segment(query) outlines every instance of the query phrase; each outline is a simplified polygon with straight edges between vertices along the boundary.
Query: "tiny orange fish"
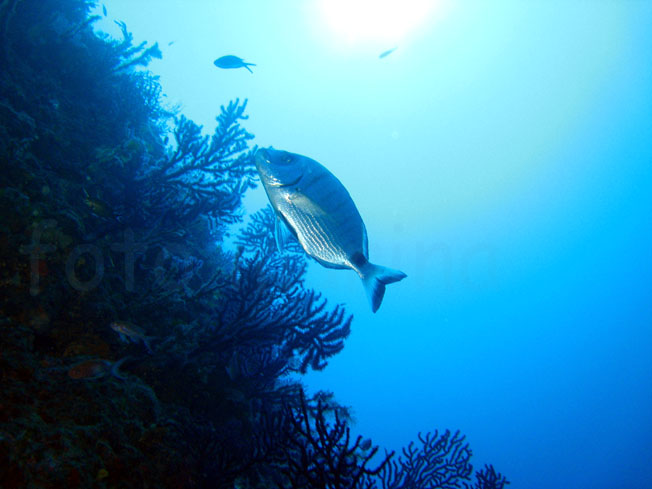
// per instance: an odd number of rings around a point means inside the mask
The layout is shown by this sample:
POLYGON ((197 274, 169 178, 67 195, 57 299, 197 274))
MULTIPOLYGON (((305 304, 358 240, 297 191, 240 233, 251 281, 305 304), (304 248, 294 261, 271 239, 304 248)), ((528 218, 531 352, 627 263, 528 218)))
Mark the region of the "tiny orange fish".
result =
POLYGON ((97 379, 108 375, 112 375, 124 381, 125 377, 119 372, 119 367, 130 357, 126 357, 116 362, 100 359, 85 360, 72 366, 68 371, 68 376, 73 379, 79 379, 88 380, 97 379))

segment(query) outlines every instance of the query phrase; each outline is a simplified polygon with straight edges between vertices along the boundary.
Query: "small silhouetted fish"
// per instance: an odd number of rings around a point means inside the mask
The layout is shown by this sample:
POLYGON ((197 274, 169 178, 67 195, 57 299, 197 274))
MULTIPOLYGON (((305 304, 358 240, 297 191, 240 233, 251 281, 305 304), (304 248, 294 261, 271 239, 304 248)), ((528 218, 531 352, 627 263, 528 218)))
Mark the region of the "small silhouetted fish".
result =
POLYGON ((257 66, 252 63, 247 63, 242 59, 236 56, 231 55, 227 55, 219 58, 214 61, 214 65, 218 67, 223 69, 227 69, 246 68, 249 72, 253 73, 249 66, 257 66))
POLYGON ((102 8, 104 17, 108 16, 107 15, 107 10, 105 5, 102 5, 102 8))
POLYGON ((267 195, 278 217, 277 228, 277 238, 285 226, 291 232, 308 255, 312 257, 325 267, 339 269, 351 269, 357 272, 362 280, 374 313, 380 307, 387 284, 401 280, 407 276, 402 272, 373 264, 368 261, 368 240, 365 226, 359 213, 347 190, 337 178, 322 165, 308 157, 283 151, 262 148, 257 151, 255 162, 267 195))
POLYGON ((379 56, 380 59, 387 57, 389 55, 397 49, 397 45, 396 47, 392 48, 381 53, 379 56))

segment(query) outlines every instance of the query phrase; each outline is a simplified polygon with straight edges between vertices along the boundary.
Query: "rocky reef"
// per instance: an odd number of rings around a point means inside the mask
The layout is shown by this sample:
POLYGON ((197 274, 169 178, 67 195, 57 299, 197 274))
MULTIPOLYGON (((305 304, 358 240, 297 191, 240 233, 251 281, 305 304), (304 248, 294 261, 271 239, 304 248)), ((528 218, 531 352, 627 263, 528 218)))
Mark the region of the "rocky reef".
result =
POLYGON ((471 487, 470 449, 460 433, 427 434, 397 457, 350 433, 350 417, 329 392, 307 398, 299 377, 310 369, 322 369, 343 347, 353 319, 341 305, 332 305, 316 291, 305 288, 306 257, 298 250, 277 254, 272 234, 274 215, 269 208, 244 218, 241 204, 244 193, 255 185, 252 136, 243 126, 247 101, 234 100, 221 108, 211 135, 187 118, 163 107, 158 79, 143 68, 151 58, 162 56, 156 44, 135 44, 125 25, 120 23, 123 39, 114 40, 93 31, 92 2, 81 0, 0 0, 0 357, 0 487, 313 488, 501 488, 508 482, 490 466, 476 473, 477 482, 471 487), (223 244, 231 231, 237 233, 231 248, 223 244))

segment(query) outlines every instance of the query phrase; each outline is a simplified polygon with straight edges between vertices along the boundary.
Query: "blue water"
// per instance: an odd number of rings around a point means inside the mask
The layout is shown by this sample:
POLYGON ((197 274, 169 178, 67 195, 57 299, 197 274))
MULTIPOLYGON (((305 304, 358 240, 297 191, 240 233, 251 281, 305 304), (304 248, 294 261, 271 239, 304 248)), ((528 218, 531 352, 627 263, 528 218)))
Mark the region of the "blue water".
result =
MULTIPOLYGON (((409 278, 390 286, 378 314, 372 314, 356 275, 311 265, 308 282, 333 303, 344 303, 356 317, 346 347, 323 371, 304 378, 310 390, 331 389, 341 403, 354 407, 355 429, 387 449, 400 449, 422 431, 451 428, 467 434, 476 468, 490 462, 518 488, 652 488, 652 204, 652 1, 436 2, 417 24, 399 33, 368 32, 365 24, 394 2, 376 3, 348 35, 329 22, 318 2, 142 2, 106 0, 108 16, 96 26, 118 37, 114 19, 124 20, 137 40, 159 41, 164 56, 148 67, 159 76, 167 101, 211 132, 219 106, 234 98, 249 98, 247 129, 256 135, 255 143, 304 154, 326 165, 347 187, 364 218, 369 236, 371 261, 405 271, 409 278), (216 69, 213 59, 231 53, 257 65, 253 71, 216 69), (377 55, 395 46, 399 48, 381 60, 377 55)), ((267 203, 262 187, 247 195, 247 211, 253 213, 267 203)))

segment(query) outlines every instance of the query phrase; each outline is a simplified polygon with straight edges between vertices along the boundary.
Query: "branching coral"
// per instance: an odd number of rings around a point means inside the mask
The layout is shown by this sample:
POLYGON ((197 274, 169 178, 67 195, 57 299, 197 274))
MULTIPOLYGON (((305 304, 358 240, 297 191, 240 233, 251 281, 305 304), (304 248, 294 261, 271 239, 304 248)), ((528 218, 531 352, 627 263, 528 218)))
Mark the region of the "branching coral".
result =
POLYGON ((378 451, 378 447, 373 447, 360 436, 353 439, 345 421, 341 419, 338 410, 334 410, 334 418, 331 423, 327 419, 327 405, 318 400, 312 410, 301 393, 298 406, 286 405, 286 416, 291 426, 291 434, 288 439, 288 445, 284 451, 286 458, 284 466, 280 467, 280 472, 285 476, 285 480, 277 483, 278 487, 283 488, 301 489, 318 488, 345 489, 361 487, 365 478, 375 476, 382 471, 393 454, 388 454, 375 469, 366 467, 378 451))
POLYGON ((499 473, 497 473, 492 465, 485 465, 484 469, 476 472, 476 483, 472 485, 465 483, 465 489, 504 489, 504 486, 508 485, 509 483, 504 476, 499 473))
MULTIPOLYGON (((469 479, 472 472, 472 466, 470 460, 472 453, 464 436, 457 431, 453 434, 447 430, 440 436, 437 432, 417 435, 422 446, 418 449, 413 442, 403 449, 403 456, 387 465, 380 475, 378 482, 382 489, 460 489, 464 481, 469 479)), ((375 481, 370 480, 368 488, 376 488, 375 481)))
POLYGON ((257 344, 267 341, 279 347, 283 355, 299 364, 293 369, 303 373, 309 368, 320 369, 325 367, 327 358, 343 349, 343 340, 349 335, 352 316, 346 317, 344 309, 338 305, 331 311, 326 310, 327 302, 317 292, 303 289, 303 278, 306 269, 305 258, 300 254, 283 254, 271 252, 274 215, 269 207, 253 217, 252 222, 240 237, 239 242, 244 249, 235 267, 233 283, 220 291, 227 300, 222 300, 215 314, 218 319, 216 326, 216 341, 240 345, 257 344))
MULTIPOLYGON (((128 31, 125 23, 121 21, 115 21, 122 33, 123 37, 123 41, 116 46, 116 50, 118 54, 124 61, 115 68, 115 71, 124 70, 137 65, 144 66, 148 65, 152 58, 162 59, 162 54, 156 42, 153 46, 147 47, 147 41, 142 42, 137 46, 133 46, 133 35, 128 31)), ((93 18, 88 20, 93 20, 93 18)))
POLYGON ((174 131, 175 149, 168 155, 154 163, 143 172, 140 179, 146 182, 154 206, 164 206, 168 212, 172 212, 171 201, 178 202, 180 210, 175 217, 186 222, 191 221, 201 214, 213 217, 221 225, 234 223, 238 218, 236 212, 239 208, 242 194, 248 189, 254 186, 253 179, 255 172, 253 161, 254 148, 248 151, 248 142, 254 137, 239 125, 239 121, 248 119, 244 114, 247 103, 234 100, 226 108, 222 105, 215 132, 210 138, 201 134, 201 127, 182 116, 177 121, 177 126, 174 131))

